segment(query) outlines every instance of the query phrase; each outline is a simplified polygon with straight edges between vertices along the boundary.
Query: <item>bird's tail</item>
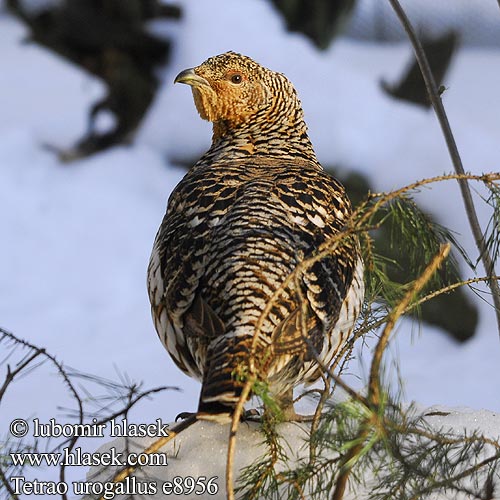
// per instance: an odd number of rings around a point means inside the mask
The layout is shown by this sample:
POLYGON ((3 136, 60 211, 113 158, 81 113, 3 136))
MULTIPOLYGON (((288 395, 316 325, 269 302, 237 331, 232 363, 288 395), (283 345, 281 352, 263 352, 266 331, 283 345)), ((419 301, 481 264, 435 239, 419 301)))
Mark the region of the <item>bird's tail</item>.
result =
POLYGON ((232 336, 224 335, 209 347, 207 355, 207 368, 204 374, 198 410, 199 413, 219 414, 232 412, 238 401, 242 391, 246 369, 249 357, 249 348, 251 340, 248 336, 232 336))

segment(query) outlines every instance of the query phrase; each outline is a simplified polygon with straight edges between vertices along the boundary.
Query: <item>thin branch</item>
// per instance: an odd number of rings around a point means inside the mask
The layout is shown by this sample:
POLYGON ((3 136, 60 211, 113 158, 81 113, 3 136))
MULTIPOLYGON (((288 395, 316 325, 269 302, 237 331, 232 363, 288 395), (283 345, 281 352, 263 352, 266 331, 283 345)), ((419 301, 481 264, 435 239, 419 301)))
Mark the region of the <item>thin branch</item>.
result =
POLYGON ((343 458, 341 465, 340 472, 336 482, 335 488, 332 496, 332 500, 342 500, 345 492, 352 467, 351 465, 353 460, 359 455, 363 448, 366 440, 371 430, 365 422, 362 426, 361 430, 356 439, 358 443, 350 448, 347 454, 343 458))
MULTIPOLYGON (((415 53, 427 90, 429 97, 442 129, 453 165, 457 174, 465 174, 461 159, 437 86, 424 50, 407 16, 398 0, 388 0, 399 18, 413 46, 415 53)), ((464 179, 458 179, 459 184, 469 223, 487 276, 490 277, 489 286, 492 292, 498 328, 500 336, 500 288, 498 282, 492 277, 496 275, 493 261, 487 247, 477 215, 468 182, 464 179)))
MULTIPOLYGON (((78 420, 79 424, 83 424, 84 418, 83 403, 74 385, 71 381, 63 365, 52 355, 25 340, 20 339, 13 334, 1 328, 0 329, 0 338, 8 338, 34 351, 37 355, 29 358, 30 362, 39 355, 41 355, 48 359, 55 367, 57 371, 68 387, 73 398, 76 402, 78 407, 78 420)), ((61 483, 65 483, 65 471, 66 465, 64 464, 60 467, 59 474, 59 479, 61 483)), ((68 453, 72 450, 78 440, 78 436, 73 436, 68 447, 68 453)), ((62 500, 67 500, 67 494, 62 492, 61 496, 62 500)), ((21 367, 27 367, 26 362, 21 367)))
POLYGON ((7 367, 7 372, 4 383, 0 389, 0 403, 6 391, 6 390, 10 383, 14 380, 15 376, 19 373, 33 361, 33 360, 45 351, 41 349, 36 351, 23 362, 24 363, 19 364, 15 370, 11 371, 9 365, 7 367))
MULTIPOLYGON (((18 338, 10 332, 0 328, 0 333, 2 337, 9 338, 15 342, 31 349, 35 352, 35 355, 28 358, 29 363, 39 355, 43 356, 50 360, 58 372, 65 382, 78 406, 79 423, 82 424, 84 420, 83 411, 83 404, 76 389, 70 380, 62 364, 57 361, 55 357, 48 353, 44 350, 24 340, 18 338)), ((65 483, 65 464, 63 464, 59 471, 59 479, 61 483, 65 483)), ((78 437, 73 437, 68 448, 69 453, 73 448, 78 438, 78 437)), ((15 373, 16 374, 20 372, 19 369, 14 372, 10 372, 7 374, 6 383, 9 379, 9 374, 15 373)), ((61 496, 62 500, 67 500, 67 494, 62 492, 61 496)), ((24 368, 29 364, 25 362, 21 367, 24 368)))
MULTIPOLYGON (((371 365, 368 392, 368 404, 373 408, 378 408, 380 401, 380 368, 383 354, 388 344, 389 338, 397 320, 404 312, 408 305, 418 292, 423 288, 447 256, 451 248, 450 243, 442 246, 440 251, 434 258, 404 297, 391 313, 387 320, 386 325, 377 345, 371 365)), ((356 444, 350 448, 342 458, 340 472, 336 482, 335 488, 332 496, 332 500, 339 500, 343 499, 354 462, 363 450, 367 438, 372 431, 373 423, 370 419, 366 419, 361 425, 360 430, 356 438, 356 444)))
MULTIPOLYGON (((110 414, 106 417, 99 420, 95 420, 92 424, 98 427, 108 424, 111 420, 115 420, 117 418, 121 416, 125 416, 139 401, 152 395, 166 390, 177 389, 176 387, 172 386, 162 386, 150 389, 144 392, 137 394, 132 397, 132 393, 129 394, 127 405, 113 413, 110 414)), ((51 451, 53 452, 66 446, 67 443, 70 443, 73 438, 71 437, 61 443, 51 451)))
POLYGON ((9 480, 5 475, 2 469, 2 467, 0 467, 0 484, 2 484, 6 489, 10 496, 10 500, 19 500, 19 497, 15 492, 11 485, 9 480))
POLYGON ((500 452, 500 442, 482 435, 473 435, 470 437, 465 436, 463 437, 450 437, 450 435, 442 434, 437 434, 414 426, 406 427, 396 424, 390 420, 384 419, 384 425, 400 434, 411 435, 416 435, 436 442, 442 445, 452 445, 463 444, 480 443, 487 444, 496 449, 499 454, 500 452))
MULTIPOLYGON (((168 436, 161 437, 153 442, 150 446, 145 449, 142 453, 147 454, 151 454, 156 452, 186 429, 198 421, 197 415, 193 414, 174 427, 168 432, 168 436)), ((129 466, 117 472, 114 476, 112 480, 115 484, 123 481, 139 468, 140 468, 140 465, 135 465, 133 466, 129 466)), ((104 500, 103 496, 100 500, 104 500)))
POLYGON ((226 469, 226 482, 227 500, 235 500, 234 487, 233 471, 234 463, 234 457, 236 446, 236 435, 239 425, 244 405, 250 395, 251 389, 256 380, 256 376, 252 374, 246 381, 239 398, 232 417, 230 435, 228 445, 226 469))
MULTIPOLYGON (((477 175, 455 173, 421 180, 389 193, 371 194, 369 198, 362 204, 357 209, 346 222, 344 228, 326 241, 319 247, 317 252, 310 257, 300 262, 284 280, 268 301, 257 321, 249 351, 248 368, 240 397, 238 401, 237 408, 233 416, 230 439, 228 449, 226 476, 227 499, 234 500, 233 477, 233 460, 235 448, 235 440, 241 411, 254 383, 258 380, 259 367, 266 358, 266 353, 262 356, 257 357, 257 349, 264 322, 281 296, 290 285, 295 282, 295 291, 301 296, 301 289, 296 282, 301 275, 316 262, 332 253, 344 238, 366 231, 366 226, 374 214, 384 205, 401 196, 407 192, 422 186, 437 182, 453 179, 469 179, 489 183, 500 180, 500 174, 496 173, 477 175), (375 200, 371 206, 367 206, 371 200, 375 200)), ((442 261, 449 251, 449 244, 439 253, 442 261)), ((402 313, 413 297, 416 289, 414 287, 407 303, 401 308, 402 313)), ((351 448, 350 455, 356 456, 356 451, 351 448)), ((302 319, 301 326, 302 332, 306 329, 302 319)), ((343 465, 347 466, 350 461, 348 456, 348 460, 343 465)), ((416 286, 421 282, 417 279, 416 286)), ((373 402, 370 397, 368 403, 373 402)), ((340 495, 341 488, 337 490, 340 495)), ((328 374, 333 375, 328 369, 328 374)), ((392 328, 385 330, 390 332, 392 328)), ((350 472, 346 471, 347 477, 350 472)))
POLYGON ((62 364, 52 355, 46 352, 45 349, 42 349, 24 340, 17 337, 13 334, 2 328, 0 328, 0 338, 8 338, 14 342, 29 348, 47 358, 55 366, 57 371, 65 382, 71 393, 78 405, 79 423, 83 423, 83 404, 75 387, 62 364))
MULTIPOLYGON (((436 297, 450 292, 458 288, 476 283, 486 282, 491 279, 488 277, 475 277, 477 278, 472 278, 451 284, 434 291, 424 296, 414 303, 409 305, 405 312, 406 313, 410 311, 424 303, 436 297)), ((500 276, 493 276, 493 279, 500 281, 500 276)))
MULTIPOLYGON (((78 406, 77 414, 79 423, 82 424, 84 420, 83 400, 72 381, 72 376, 63 365, 53 356, 42 349, 24 340, 20 339, 13 334, 0 328, 0 343, 6 339, 26 348, 32 351, 12 370, 7 365, 7 373, 4 382, 0 388, 0 401, 11 382, 38 357, 43 357, 49 360, 56 368, 59 374, 65 382, 78 406)), ((96 422, 97 425, 102 425, 119 416, 124 415, 141 400, 151 395, 162 391, 171 387, 157 387, 138 394, 135 385, 128 388, 127 401, 125 407, 96 422)), ((197 421, 196 414, 170 429, 168 437, 163 437, 153 442, 149 447, 144 450, 144 454, 150 454, 157 451, 182 431, 197 421)), ((0 485, 5 487, 10 496, 15 499, 19 498, 15 494, 0 464, 0 485)), ((139 467, 127 467, 117 472, 113 478, 113 482, 121 482, 139 467)), ((71 452, 80 436, 72 436, 54 448, 66 447, 67 453, 71 452)), ((59 471, 59 482, 65 482, 65 464, 61 464, 59 471)), ((66 500, 66 494, 61 494, 61 499, 66 500)), ((97 381, 102 383, 102 379, 97 381)), ((94 377, 86 376, 91 379, 94 377)))
MULTIPOLYGON (((319 399, 318 404, 314 413, 309 433, 311 437, 316 433, 318 429, 320 424, 320 420, 322 416, 322 411, 327 400, 330 394, 330 384, 331 378, 327 377, 323 372, 322 375, 324 386, 319 399)), ((310 446, 309 455, 309 465, 311 468, 316 460, 316 444, 310 441, 309 446, 310 446)))
POLYGON ((427 493, 431 492, 437 488, 441 488, 449 486, 451 484, 455 484, 462 479, 469 476, 473 474, 487 465, 500 459, 500 452, 487 458, 478 463, 462 472, 461 472, 450 478, 447 478, 441 481, 433 483, 428 487, 424 488, 417 492, 417 494, 411 497, 411 500, 416 500, 420 499, 427 493))
POLYGON ((422 289, 427 283, 448 255, 452 246, 449 243, 442 246, 440 251, 426 268, 420 277, 415 281, 413 285, 389 316, 387 320, 386 325, 376 347, 370 371, 368 400, 376 406, 380 403, 380 368, 383 354, 387 346, 390 335, 394 327, 396 322, 405 311, 412 300, 422 289))

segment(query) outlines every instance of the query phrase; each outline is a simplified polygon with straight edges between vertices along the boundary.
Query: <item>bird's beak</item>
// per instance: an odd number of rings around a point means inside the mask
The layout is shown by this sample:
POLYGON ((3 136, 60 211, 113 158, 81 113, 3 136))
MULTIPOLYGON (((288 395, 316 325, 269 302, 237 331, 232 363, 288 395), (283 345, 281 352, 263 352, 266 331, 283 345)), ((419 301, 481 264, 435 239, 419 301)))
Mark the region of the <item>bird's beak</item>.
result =
POLYGON ((194 68, 190 68, 180 72, 175 78, 174 83, 183 83, 192 86, 209 85, 208 81, 195 73, 194 68))

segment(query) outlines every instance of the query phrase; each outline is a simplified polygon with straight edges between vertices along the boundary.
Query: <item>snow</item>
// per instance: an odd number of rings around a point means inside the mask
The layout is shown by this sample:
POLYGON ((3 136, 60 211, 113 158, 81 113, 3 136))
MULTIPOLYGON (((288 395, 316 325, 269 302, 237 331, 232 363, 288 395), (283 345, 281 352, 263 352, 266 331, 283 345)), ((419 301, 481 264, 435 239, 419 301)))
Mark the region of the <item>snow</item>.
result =
MULTIPOLYGON (((227 446, 230 426, 204 421, 199 421, 181 433, 155 453, 166 454, 169 467, 147 466, 136 473, 137 480, 146 483, 155 490, 150 490, 149 498, 156 499, 166 498, 162 493, 163 483, 175 483, 176 478, 182 478, 178 484, 179 492, 185 488, 183 497, 189 499, 199 498, 200 494, 187 489, 191 483, 183 483, 184 478, 200 478, 199 492, 211 480, 217 489, 216 494, 205 497, 217 500, 226 498, 225 477, 227 454, 227 446)), ((500 437, 500 415, 484 410, 475 412, 465 408, 452 408, 437 406, 426 409, 426 420, 432 432, 455 430, 456 434, 467 432, 470 436, 479 426, 486 437, 495 438, 500 437)), ((263 460, 269 452, 263 443, 264 437, 258 423, 244 423, 239 426, 237 433, 234 461, 234 485, 238 487, 238 472, 244 468, 263 460)), ((276 464, 276 472, 283 472, 309 460, 309 449, 307 445, 309 432, 309 424, 287 422, 277 426, 276 431, 279 435, 288 460, 285 467, 282 461, 276 464)), ((140 453, 154 442, 155 438, 128 439, 128 449, 124 438, 119 438, 102 446, 96 453, 108 453, 114 448, 118 454, 127 450, 134 453, 140 453)), ((110 484, 115 470, 92 467, 87 476, 87 482, 93 483, 110 484)), ((369 497, 371 483, 368 479, 367 483, 345 494, 345 500, 360 500, 369 497)), ((432 500, 448 500, 451 496, 433 494, 432 500)), ((128 493, 140 492, 139 488, 128 482, 128 493)), ((460 500, 468 498, 459 494, 454 494, 453 499, 460 500)), ((322 453, 322 458, 335 458, 331 451, 327 457, 322 453)), ((126 495, 116 495, 117 500, 125 499, 126 495)), ((285 498, 283 492, 281 498, 285 498)))
MULTIPOLYGON (((184 1, 185 17, 178 29, 172 63, 162 76, 164 83, 133 145, 121 147, 63 166, 42 144, 71 145, 85 130, 87 109, 104 92, 100 83, 37 45, 21 43, 27 32, 9 16, 0 16, 0 195, 3 204, 0 214, 0 326, 42 347, 71 367, 114 379, 117 371, 150 386, 178 385, 183 392, 167 392, 139 406, 132 414, 137 421, 172 420, 178 412, 195 409, 200 385, 180 373, 158 341, 150 316, 145 274, 153 239, 164 212, 168 195, 184 173, 178 164, 193 161, 210 145, 211 127, 197 116, 189 89, 171 84, 177 72, 229 49, 248 54, 265 65, 286 74, 293 81, 302 100, 312 140, 322 164, 354 168, 368 175, 378 191, 392 189, 421 178, 453 170, 435 115, 417 107, 389 99, 379 88, 379 79, 396 80, 409 55, 408 45, 373 45, 340 39, 327 52, 318 52, 300 35, 283 33, 283 23, 265 0, 236 4, 228 0, 214 0, 209 4, 184 1), (258 28, 247 20, 259 19, 258 28)), ((435 404, 476 408, 473 416, 481 426, 487 424, 481 409, 500 412, 500 347, 493 309, 479 300, 480 322, 476 337, 460 346, 436 328, 424 327, 415 335, 415 325, 407 319, 400 323, 392 350, 399 361, 407 400, 426 406, 435 404)), ((476 173, 499 170, 500 154, 498 107, 494 104, 500 84, 500 52, 463 48, 452 66, 443 100, 467 170, 476 173)), ((16 391, 8 392, 0 410, 0 422, 6 424, 16 416, 67 419, 60 407, 69 406, 67 391, 50 370, 43 369, 17 383, 16 391)), ((451 183, 421 192, 419 202, 437 214, 441 222, 457 231, 460 242, 476 257, 457 186, 451 183)), ((363 368, 351 364, 347 381, 355 383, 363 368)), ((481 221, 487 222, 488 213, 477 197, 481 221)), ((361 354, 365 371, 370 359, 366 347, 361 354)), ((467 415, 459 412, 455 425, 466 424, 467 415)), ((214 429, 204 436, 212 440, 214 429)))

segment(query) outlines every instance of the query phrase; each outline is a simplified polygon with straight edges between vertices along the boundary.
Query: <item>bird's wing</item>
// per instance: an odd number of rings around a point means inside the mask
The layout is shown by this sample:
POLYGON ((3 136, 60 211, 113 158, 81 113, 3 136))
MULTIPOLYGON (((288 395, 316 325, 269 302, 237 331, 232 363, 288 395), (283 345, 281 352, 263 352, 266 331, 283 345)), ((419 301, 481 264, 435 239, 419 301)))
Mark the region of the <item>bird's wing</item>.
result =
POLYGON ((283 321, 274 329, 271 343, 273 351, 276 355, 291 355, 304 354, 307 350, 307 344, 311 338, 316 337, 313 333, 321 329, 320 323, 317 317, 308 305, 305 309, 299 308, 295 310, 283 321))
POLYGON ((224 334, 225 326, 221 319, 199 293, 196 293, 190 308, 188 310, 184 315, 184 334, 190 336, 205 337, 210 340, 224 334))

